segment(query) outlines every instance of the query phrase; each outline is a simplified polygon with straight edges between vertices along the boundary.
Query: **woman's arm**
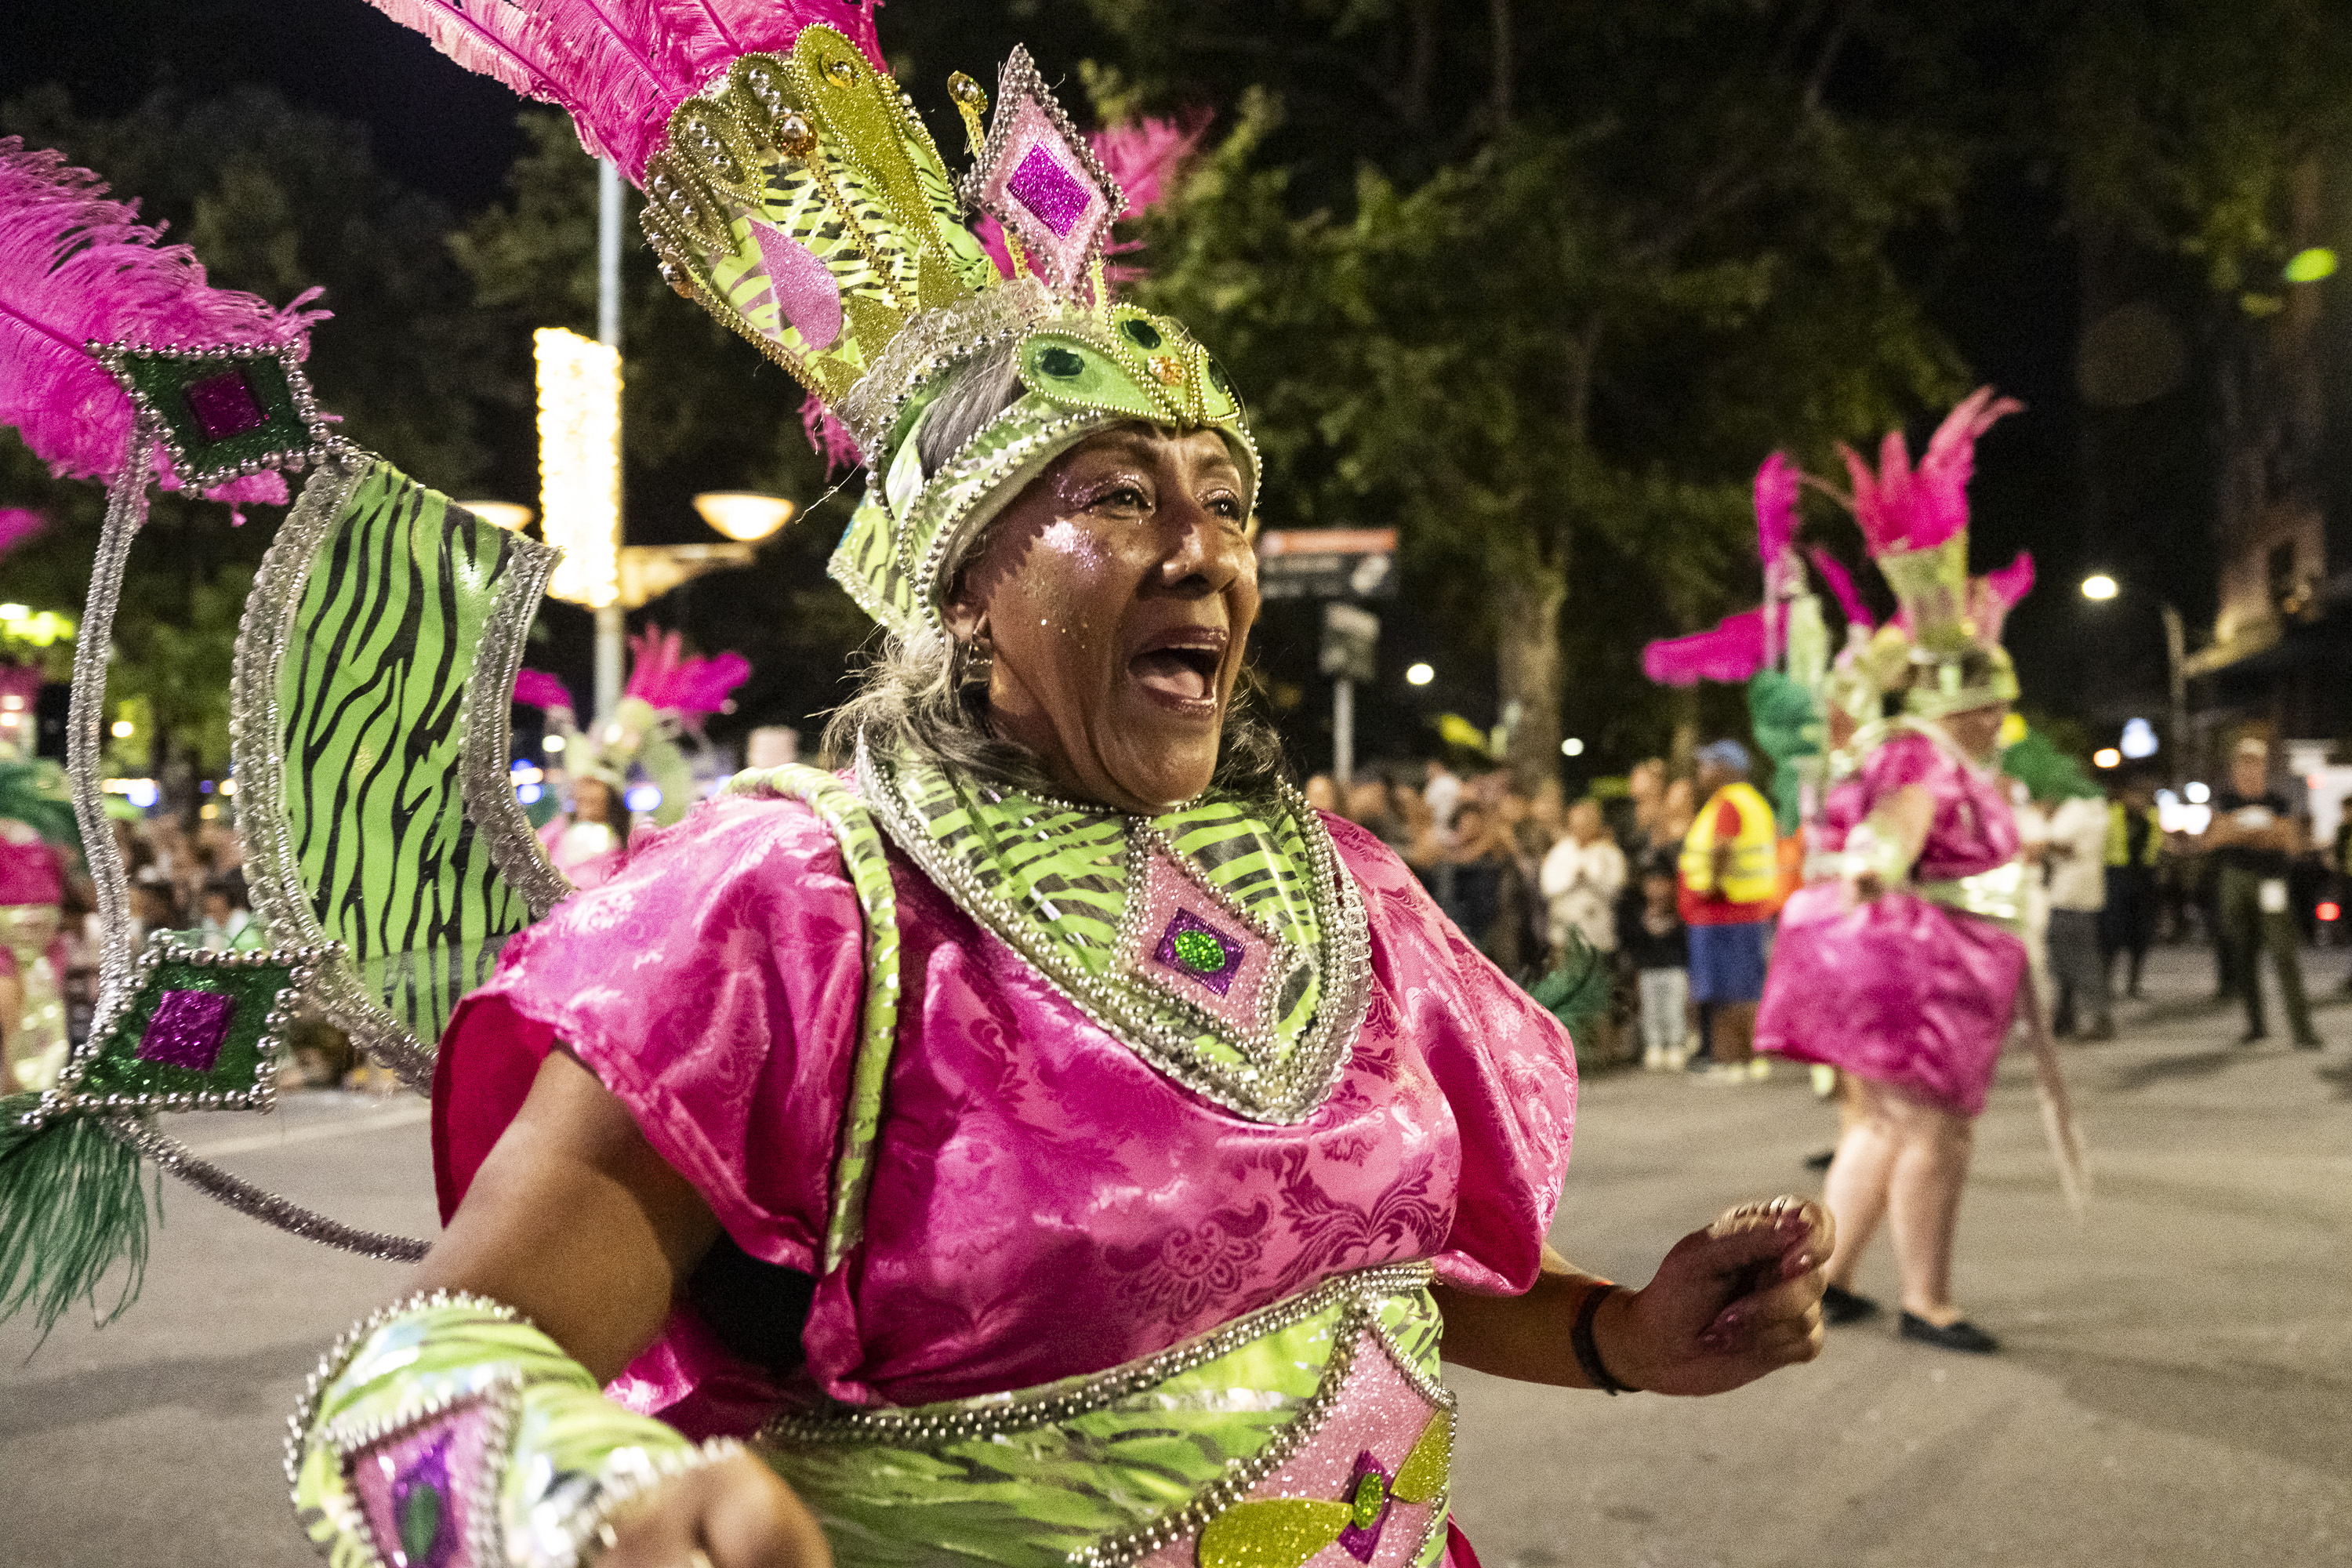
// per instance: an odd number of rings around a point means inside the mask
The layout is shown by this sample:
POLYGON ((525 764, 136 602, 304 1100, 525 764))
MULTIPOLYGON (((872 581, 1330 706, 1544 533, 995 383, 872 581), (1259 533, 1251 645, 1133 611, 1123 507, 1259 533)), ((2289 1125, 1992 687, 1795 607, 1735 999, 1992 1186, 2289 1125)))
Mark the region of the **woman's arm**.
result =
MULTIPOLYGON (((1605 1372, 1622 1386, 1672 1394, 1706 1394, 1736 1388, 1782 1366, 1812 1360, 1823 1342, 1819 1308, 1834 1224, 1819 1204, 1789 1202, 1786 1206, 1748 1205, 1677 1243, 1642 1290, 1615 1290, 1601 1302, 1592 1323, 1592 1345, 1605 1372)), ((1512 1379, 1582 1388, 1598 1386, 1576 1355, 1573 1330, 1587 1299, 1606 1283, 1577 1268, 1547 1247, 1541 1273, 1528 1292, 1512 1297, 1481 1296, 1441 1286, 1436 1289, 1445 1323, 1444 1354, 1449 1362, 1512 1379)))
MULTIPOLYGON (((601 1382, 609 1382, 651 1342, 668 1316, 673 1298, 719 1234, 717 1220, 698 1193, 649 1147, 625 1107, 576 1060, 558 1050, 543 1062, 522 1108, 483 1164, 449 1226, 419 1268, 419 1289, 478 1292, 522 1312, 601 1382)), ((814 1519, 778 1478, 755 1458, 740 1455, 669 1482, 618 1523, 597 1568, 678 1568, 698 1549, 716 1568, 823 1568, 832 1561, 814 1519)))
POLYGON ((1905 878, 1922 852, 1934 818, 1934 797, 1923 784, 1906 784, 1877 802, 1849 836, 1846 851, 1851 862, 1861 862, 1847 873, 1863 897, 1873 900, 1905 878))

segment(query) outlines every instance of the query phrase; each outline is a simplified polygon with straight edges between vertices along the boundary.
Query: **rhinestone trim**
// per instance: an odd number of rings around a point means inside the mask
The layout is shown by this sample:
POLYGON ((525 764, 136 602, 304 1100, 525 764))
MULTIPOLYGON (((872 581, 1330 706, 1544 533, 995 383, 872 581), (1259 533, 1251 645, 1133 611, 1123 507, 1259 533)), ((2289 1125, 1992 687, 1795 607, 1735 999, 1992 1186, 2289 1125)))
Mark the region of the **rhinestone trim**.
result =
MULTIPOLYGON (((318 546, 375 463, 372 456, 355 454, 328 459, 310 479, 264 557, 242 619, 235 650, 231 715, 233 763, 240 786, 240 821, 247 845, 245 866, 252 908, 275 940, 308 946, 326 943, 327 938, 301 883, 290 822, 284 808, 283 717, 278 695, 278 674, 287 652, 292 626, 318 546)), ((323 965, 310 990, 310 999, 372 1056, 387 1065, 415 1092, 430 1096, 435 1056, 369 991, 346 956, 323 965)))
POLYGON ((878 762, 861 735, 855 762, 860 792, 894 843, 954 902, 1025 960, 1089 1018, 1173 1082, 1252 1121, 1292 1126, 1311 1116, 1338 1084, 1370 1002, 1370 940, 1360 894, 1338 858, 1320 818, 1287 784, 1278 784, 1276 805, 1291 815, 1307 848, 1309 895, 1321 932, 1321 1000, 1315 1019, 1285 1061, 1274 1062, 1272 1036, 1235 1037, 1220 1020, 1195 1007, 1205 1032, 1234 1042, 1246 1059, 1234 1066, 1204 1060, 1193 1051, 1192 1038, 1171 1029, 1123 984, 1088 973, 1055 944, 1049 933, 938 844, 888 766, 878 762))
MULTIPOLYGON (((992 1395, 904 1409, 840 1409, 779 1416, 763 1427, 757 1441, 767 1447, 875 1444, 919 1448, 1008 1435, 1074 1419, 1142 1393, 1339 1305, 1347 1309, 1333 1328, 1332 1351, 1316 1391, 1259 1452, 1238 1463, 1180 1507, 1127 1531, 1102 1539, 1066 1558, 1072 1568, 1122 1568, 1193 1532, 1238 1502, 1313 1437, 1334 1409, 1365 1334, 1377 1341, 1411 1387, 1451 1420, 1457 1407, 1454 1394, 1419 1370, 1379 1321, 1379 1307, 1391 1298, 1425 1289, 1434 1277, 1431 1264, 1423 1261, 1378 1266, 1331 1278, 1308 1291, 1244 1315, 1210 1332, 1137 1363, 1034 1392, 992 1395)), ((1431 1532, 1446 1516, 1447 1495, 1443 1491, 1433 1502, 1431 1532)))

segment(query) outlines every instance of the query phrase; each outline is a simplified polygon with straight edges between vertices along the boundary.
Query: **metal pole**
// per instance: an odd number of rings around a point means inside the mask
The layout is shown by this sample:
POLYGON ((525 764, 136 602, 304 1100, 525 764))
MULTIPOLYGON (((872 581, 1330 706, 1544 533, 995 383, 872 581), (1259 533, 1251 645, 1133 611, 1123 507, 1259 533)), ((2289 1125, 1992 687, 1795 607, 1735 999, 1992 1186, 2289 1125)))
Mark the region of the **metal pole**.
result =
MULTIPOLYGON (((620 178, 615 162, 600 160, 598 173, 598 342, 618 351, 621 339, 620 264, 622 201, 620 178)), ((622 691, 625 612, 617 603, 595 610, 595 716, 601 721, 612 718, 622 691)), ((621 543, 616 521, 615 547, 621 543)))
POLYGON ((2159 604, 2168 652, 2171 718, 2172 774, 2176 784, 2189 777, 2190 766, 2185 674, 2185 633, 2181 615, 2170 602, 2159 604))
POLYGON ((1345 790, 1351 784, 1354 762, 1353 679, 1343 676, 1335 680, 1333 697, 1334 732, 1334 779, 1339 788, 1345 790))

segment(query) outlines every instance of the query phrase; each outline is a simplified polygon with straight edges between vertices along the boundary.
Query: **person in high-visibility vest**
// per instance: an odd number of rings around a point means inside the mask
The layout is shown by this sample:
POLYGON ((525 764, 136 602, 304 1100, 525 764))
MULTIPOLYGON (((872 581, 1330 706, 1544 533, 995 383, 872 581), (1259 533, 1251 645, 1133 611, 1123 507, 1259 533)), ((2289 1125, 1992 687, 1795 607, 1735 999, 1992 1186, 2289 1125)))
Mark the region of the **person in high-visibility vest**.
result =
POLYGON ((1744 746, 1727 738, 1696 752, 1696 784, 1707 797, 1685 838, 1679 864, 1679 911, 1688 930, 1690 993, 1699 1008, 1702 1043, 1692 1067, 1722 1080, 1768 1077, 1770 1064, 1751 1050, 1755 1016, 1764 990, 1769 931, 1781 895, 1777 829, 1770 804, 1748 781, 1750 761, 1744 746))
POLYGON ((2143 963, 2153 938, 2158 910, 2157 868, 2165 840, 2154 803, 2154 784, 2144 773, 2126 776, 2109 805, 2104 859, 2106 900, 2101 918, 2102 959, 2111 969, 2117 954, 2127 956, 2126 996, 2139 998, 2143 963))

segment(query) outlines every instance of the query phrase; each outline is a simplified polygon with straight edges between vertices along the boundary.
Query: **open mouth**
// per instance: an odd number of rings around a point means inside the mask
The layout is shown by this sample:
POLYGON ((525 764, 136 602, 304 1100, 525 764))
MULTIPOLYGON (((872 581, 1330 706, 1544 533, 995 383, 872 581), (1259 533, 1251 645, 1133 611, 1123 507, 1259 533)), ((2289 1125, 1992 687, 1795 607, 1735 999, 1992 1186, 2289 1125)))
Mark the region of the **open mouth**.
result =
POLYGON ((1161 635, 1129 661, 1130 673, 1148 692, 1167 701, 1190 705, 1213 701, 1224 650, 1224 633, 1212 628, 1189 628, 1161 635))

